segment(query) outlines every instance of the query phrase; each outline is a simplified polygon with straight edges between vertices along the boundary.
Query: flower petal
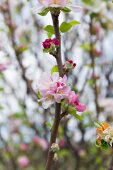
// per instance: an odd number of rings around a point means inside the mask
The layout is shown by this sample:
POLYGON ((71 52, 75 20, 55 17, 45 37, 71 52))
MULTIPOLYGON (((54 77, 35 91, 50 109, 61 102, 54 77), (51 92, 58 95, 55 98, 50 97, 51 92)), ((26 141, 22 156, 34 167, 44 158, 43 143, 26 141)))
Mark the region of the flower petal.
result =
POLYGON ((42 103, 43 108, 46 109, 50 107, 54 102, 53 100, 47 99, 49 100, 44 100, 42 103))
POLYGON ((75 104, 76 108, 76 110, 80 112, 82 112, 86 110, 86 105, 79 102, 76 106, 75 104))
POLYGON ((43 10, 44 9, 45 9, 42 5, 38 5, 38 7, 35 7, 31 8, 31 9, 33 13, 33 14, 37 14, 43 10))
POLYGON ((82 7, 77 5, 69 5, 69 8, 74 12, 78 12, 82 11, 82 7))

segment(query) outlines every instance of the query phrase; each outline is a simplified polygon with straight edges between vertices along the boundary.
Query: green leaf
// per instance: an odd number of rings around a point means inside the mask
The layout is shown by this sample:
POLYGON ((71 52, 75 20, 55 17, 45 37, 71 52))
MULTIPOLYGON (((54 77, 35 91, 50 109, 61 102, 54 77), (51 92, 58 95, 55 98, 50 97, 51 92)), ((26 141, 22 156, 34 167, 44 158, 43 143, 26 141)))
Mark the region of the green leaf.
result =
POLYGON ((90 5, 95 1, 93 0, 82 0, 82 2, 88 5, 90 5))
POLYGON ((60 26, 60 31, 63 33, 69 31, 72 27, 73 26, 79 24, 80 24, 80 22, 76 20, 72 20, 71 22, 63 22, 60 26))
POLYGON ((49 49, 49 53, 51 53, 51 54, 55 52, 55 45, 52 43, 49 49))
POLYGON ((26 113, 22 111, 23 112, 17 112, 12 115, 10 115, 14 118, 21 119, 22 118, 26 118, 26 113))
POLYGON ((24 51, 28 50, 28 46, 26 45, 22 46, 24 47, 18 46, 17 45, 16 50, 20 53, 24 52, 24 51))
POLYGON ((91 14, 90 12, 90 17, 93 18, 95 18, 99 16, 99 13, 96 13, 92 12, 91 14))
POLYGON ((67 149, 63 149, 59 151, 59 156, 65 158, 63 157, 68 157, 69 155, 69 151, 67 149))
POLYGON ((107 148, 108 150, 109 146, 107 142, 102 139, 101 142, 101 148, 106 150, 107 148))
POLYGON ((46 16, 49 11, 49 8, 44 8, 41 12, 37 13, 42 16, 46 16))
POLYGON ((68 106, 68 112, 72 115, 77 119, 79 120, 83 120, 83 117, 76 113, 76 108, 73 106, 68 106))
POLYGON ((4 75, 1 71, 0 74, 0 79, 4 77, 4 75))
POLYGON ((49 32, 47 34, 49 39, 50 38, 51 38, 53 34, 49 32))
POLYGON ((69 22, 72 26, 80 24, 80 22, 76 20, 71 20, 73 21, 69 22))
POLYGON ((4 90, 4 88, 2 87, 0 87, 0 92, 3 92, 4 90))
POLYGON ((66 7, 65 7, 61 9, 61 11, 66 13, 71 12, 71 9, 70 9, 66 7))
POLYGON ((4 108, 0 103, 0 110, 3 110, 4 108))
POLYGON ((50 47, 50 48, 45 49, 44 47, 43 51, 45 53, 47 53, 54 54, 55 50, 55 45, 52 43, 50 47))
POLYGON ((98 148, 99 147, 101 146, 99 145, 97 140, 96 140, 95 144, 98 148))
POLYGON ((72 25, 70 23, 64 22, 60 25, 60 30, 62 33, 66 32, 71 29, 72 25))
POLYGON ((56 65, 54 66, 53 66, 51 70, 51 74, 55 72, 58 72, 58 66, 56 65))
POLYGON ((101 127, 101 123, 98 122, 94 122, 94 124, 95 126, 100 128, 101 127))
POLYGON ((87 43, 83 43, 82 45, 80 45, 81 48, 87 51, 90 51, 90 44, 86 42, 87 43))
POLYGON ((48 32, 49 33, 54 34, 55 32, 54 31, 54 27, 52 25, 48 25, 44 27, 44 30, 48 32))
POLYGON ((94 85, 94 79, 91 79, 87 81, 90 87, 93 87, 94 85))
POLYGON ((38 98, 39 99, 43 98, 42 97, 39 91, 38 92, 37 94, 38 98))
POLYGON ((93 67, 92 64, 85 64, 86 67, 92 68, 93 67))
POLYGON ((49 53, 50 49, 51 48, 47 49, 44 48, 43 51, 45 53, 49 53))
POLYGON ((46 126, 49 126, 47 127, 52 128, 52 126, 50 122, 45 122, 46 126))

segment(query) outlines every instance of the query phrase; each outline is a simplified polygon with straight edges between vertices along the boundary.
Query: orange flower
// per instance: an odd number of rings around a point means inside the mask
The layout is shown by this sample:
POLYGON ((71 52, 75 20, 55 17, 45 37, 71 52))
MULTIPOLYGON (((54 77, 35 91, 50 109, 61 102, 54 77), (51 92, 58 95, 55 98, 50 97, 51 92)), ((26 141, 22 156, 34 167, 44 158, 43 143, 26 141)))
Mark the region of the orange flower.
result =
POLYGON ((108 129, 110 125, 106 122, 102 122, 104 123, 101 123, 100 127, 96 129, 97 131, 97 133, 102 134, 105 129, 106 131, 107 127, 108 129))

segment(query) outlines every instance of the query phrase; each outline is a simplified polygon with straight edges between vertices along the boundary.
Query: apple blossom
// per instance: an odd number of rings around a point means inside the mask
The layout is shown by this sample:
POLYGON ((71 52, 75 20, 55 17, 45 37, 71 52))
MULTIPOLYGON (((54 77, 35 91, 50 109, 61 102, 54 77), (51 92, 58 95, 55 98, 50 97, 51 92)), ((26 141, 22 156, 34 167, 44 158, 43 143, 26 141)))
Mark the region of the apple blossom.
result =
POLYGON ((113 142, 113 126, 108 127, 106 130, 103 131, 105 141, 109 143, 112 148, 113 142))
POLYGON ((103 123, 98 123, 99 128, 98 126, 97 131, 98 135, 96 141, 96 142, 98 146, 102 147, 106 147, 111 146, 112 148, 113 144, 113 125, 110 125, 110 124, 106 122, 101 122, 103 123))
POLYGON ((67 78, 65 74, 63 77, 64 78, 60 77, 59 76, 58 72, 54 72, 53 74, 46 74, 42 75, 40 81, 39 79, 38 91, 41 93, 39 94, 43 97, 39 100, 37 101, 42 102, 42 104, 43 108, 47 109, 49 106, 55 102, 60 103, 62 99, 66 99, 67 98, 70 91, 70 87, 68 86, 67 85, 67 78))
POLYGON ((81 11, 82 8, 81 7, 77 5, 73 5, 71 0, 38 0, 38 7, 34 7, 33 10, 34 13, 38 13, 45 9, 46 8, 58 8, 62 9, 66 7, 74 11, 74 12, 78 12, 81 11))
POLYGON ((98 128, 96 129, 97 133, 97 137, 96 141, 97 145, 101 146, 102 144, 101 140, 102 141, 103 140, 107 142, 109 141, 107 140, 111 139, 107 137, 110 137, 110 133, 108 132, 111 132, 106 130, 110 128, 110 127, 109 123, 105 122, 101 122, 103 123, 95 123, 98 124, 98 128))

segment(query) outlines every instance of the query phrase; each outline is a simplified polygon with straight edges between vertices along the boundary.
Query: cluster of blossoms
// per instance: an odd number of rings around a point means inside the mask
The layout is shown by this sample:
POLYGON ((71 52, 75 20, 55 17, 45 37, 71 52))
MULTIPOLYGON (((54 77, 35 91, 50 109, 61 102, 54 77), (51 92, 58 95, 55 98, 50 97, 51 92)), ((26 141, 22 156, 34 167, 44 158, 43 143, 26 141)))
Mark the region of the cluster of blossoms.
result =
POLYGON ((58 160, 58 154, 57 153, 60 149, 58 144, 57 143, 53 143, 51 146, 51 152, 55 153, 54 154, 54 159, 53 157, 54 161, 56 161, 58 160))
POLYGON ((113 126, 110 126, 110 124, 106 122, 101 122, 103 123, 99 123, 99 127, 97 129, 98 136, 97 137, 96 143, 101 147, 103 144, 103 143, 111 146, 112 148, 113 142, 113 126))
POLYGON ((40 98, 39 102, 42 102, 43 109, 44 108, 46 109, 51 106, 54 102, 61 103, 64 98, 68 104, 74 106, 75 106, 76 110, 80 112, 83 112, 86 108, 87 107, 83 104, 79 102, 78 96, 75 92, 71 90, 70 86, 67 85, 67 78, 65 74, 63 77, 59 77, 59 76, 58 72, 54 72, 53 74, 46 74, 46 73, 42 76, 41 77, 40 82, 39 80, 38 90, 41 96, 41 100, 40 98))
POLYGON ((66 71, 74 69, 76 67, 76 63, 75 63, 71 60, 67 60, 63 66, 64 71, 66 71))
POLYGON ((54 46, 58 47, 60 43, 58 39, 56 38, 52 38, 54 39, 48 38, 50 39, 47 39, 43 42, 42 43, 44 48, 47 49, 51 47, 51 45, 56 45, 54 46))
POLYGON ((51 151, 54 152, 58 152, 59 150, 60 149, 58 144, 57 143, 53 143, 51 147, 51 151))

